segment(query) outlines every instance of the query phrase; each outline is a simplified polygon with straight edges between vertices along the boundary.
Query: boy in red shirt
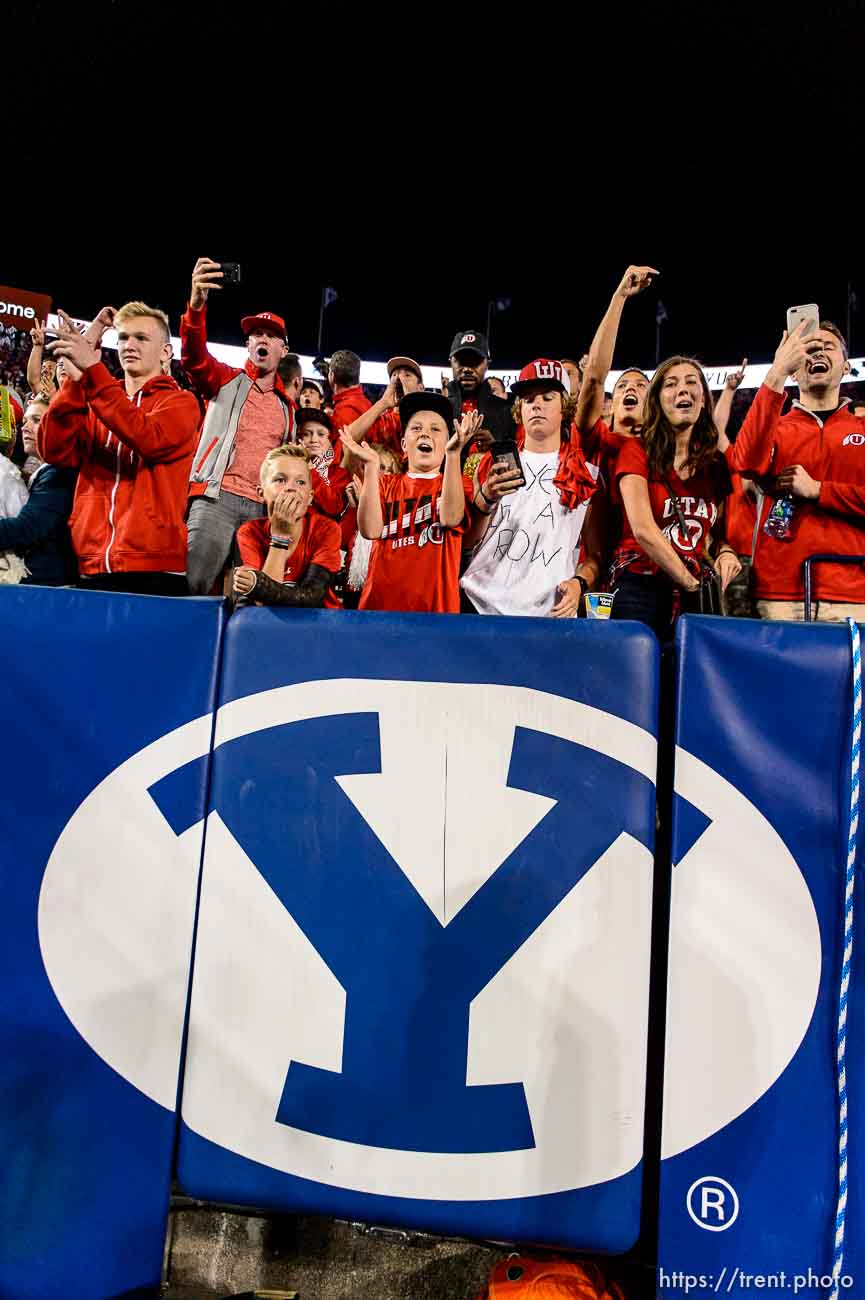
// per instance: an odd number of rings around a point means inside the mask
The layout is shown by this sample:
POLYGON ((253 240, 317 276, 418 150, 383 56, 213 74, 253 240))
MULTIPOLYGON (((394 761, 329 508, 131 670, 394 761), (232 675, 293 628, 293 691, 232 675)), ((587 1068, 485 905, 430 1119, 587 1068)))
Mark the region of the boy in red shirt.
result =
POLYGON ((402 443, 409 464, 407 473, 381 476, 378 455, 366 442, 358 444, 347 428, 339 433, 344 448, 364 463, 364 476, 358 504, 358 524, 361 534, 373 542, 368 574, 359 609, 459 613, 459 571, 463 533, 467 526, 473 486, 462 477, 460 458, 462 448, 478 431, 482 418, 478 412, 466 413, 456 427, 450 402, 440 395, 423 391, 409 394, 400 403, 400 421, 404 431, 402 443))
POLYGON ((347 505, 346 490, 351 481, 350 475, 342 465, 335 462, 332 440, 333 426, 331 417, 323 410, 307 408, 297 411, 296 422, 298 440, 308 453, 312 470, 314 504, 318 510, 336 519, 341 519, 347 505))
POLYGON ((302 446, 288 445, 270 451, 261 465, 259 490, 267 510, 267 517, 246 521, 237 531, 236 538, 242 564, 234 572, 232 586, 236 596, 247 597, 254 593, 255 603, 280 604, 308 607, 341 608, 330 584, 340 567, 340 531, 337 523, 309 509, 313 498, 312 475, 308 454, 302 446))

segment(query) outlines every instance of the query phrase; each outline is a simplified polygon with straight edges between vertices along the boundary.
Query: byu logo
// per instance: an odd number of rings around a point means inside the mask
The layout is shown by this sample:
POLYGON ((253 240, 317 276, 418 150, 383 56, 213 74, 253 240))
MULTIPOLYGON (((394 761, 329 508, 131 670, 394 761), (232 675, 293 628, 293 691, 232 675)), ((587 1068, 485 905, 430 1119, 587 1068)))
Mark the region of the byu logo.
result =
MULTIPOLYGON (((638 726, 575 701, 529 688, 359 679, 300 683, 234 700, 218 713, 182 1114, 190 1129, 240 1156, 309 1180, 364 1192, 436 1200, 490 1200, 547 1194, 602 1183, 631 1171, 641 1159, 652 864, 647 841, 654 817, 655 740, 638 726)), ((186 796, 208 751, 210 719, 201 718, 171 733, 123 763, 86 799, 55 845, 40 894, 40 943, 51 984, 77 1030, 109 1065, 162 1105, 173 1106, 202 824, 186 796)), ((714 819, 691 851, 728 839, 759 845, 762 872, 777 877, 781 909, 801 918, 801 874, 773 831, 741 795, 712 773, 686 795, 714 819)), ((711 1118, 714 1132, 769 1087, 787 1062, 811 1014, 799 999, 797 1016, 775 1019, 758 1078, 735 1079, 735 1060, 711 1118)), ((676 1141, 701 1141, 707 1118, 684 1109, 676 1141)), ((770 979, 796 984, 781 944, 770 979)), ((694 1064, 676 1060, 693 1092, 694 1064)), ((775 1017, 773 981, 764 1014, 775 1017)))
MULTIPOLYGON (((696 756, 676 748, 677 815, 698 823, 673 871, 668 986, 663 1142, 662 1157, 669 1158, 706 1140, 752 1106, 784 1072, 806 1034, 817 1000, 821 966, 820 927, 808 884, 783 839, 743 794, 696 756), (742 924, 742 913, 760 918, 760 944, 755 946, 750 928, 742 924)), ((686 823, 680 821, 680 841, 686 823)))

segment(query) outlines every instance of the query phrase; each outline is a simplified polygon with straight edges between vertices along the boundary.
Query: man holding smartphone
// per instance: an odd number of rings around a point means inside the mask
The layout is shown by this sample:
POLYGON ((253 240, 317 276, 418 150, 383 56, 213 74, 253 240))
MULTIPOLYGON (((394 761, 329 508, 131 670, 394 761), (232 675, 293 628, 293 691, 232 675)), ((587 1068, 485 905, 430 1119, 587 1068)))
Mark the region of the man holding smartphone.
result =
MULTIPOLYGON (((264 508, 259 494, 259 468, 269 451, 293 439, 295 398, 288 393, 277 370, 288 354, 284 319, 270 311, 244 317, 240 324, 246 338, 248 357, 243 369, 216 360, 207 349, 206 304, 210 291, 223 289, 226 280, 221 264, 207 258, 199 258, 193 271, 189 304, 181 320, 181 363, 195 390, 208 404, 190 478, 188 578, 191 594, 209 595, 228 558, 236 528, 250 519, 261 517, 264 508)), ((232 274, 228 282, 237 282, 238 277, 232 274)))
MULTIPOLYGON (((792 515, 785 537, 771 536, 763 530, 768 508, 763 505, 753 562, 754 595, 761 618, 798 620, 804 617, 804 561, 815 553, 865 555, 865 419, 854 414, 839 392, 843 376, 849 372, 846 341, 836 325, 803 317, 793 331, 785 332, 766 377, 727 456, 731 469, 758 475, 772 474, 772 497, 792 497, 792 515), (791 376, 799 386, 799 397, 784 416, 785 386, 791 376)), ((812 614, 817 621, 861 620, 865 603, 865 572, 860 564, 820 564, 814 570, 812 614)))

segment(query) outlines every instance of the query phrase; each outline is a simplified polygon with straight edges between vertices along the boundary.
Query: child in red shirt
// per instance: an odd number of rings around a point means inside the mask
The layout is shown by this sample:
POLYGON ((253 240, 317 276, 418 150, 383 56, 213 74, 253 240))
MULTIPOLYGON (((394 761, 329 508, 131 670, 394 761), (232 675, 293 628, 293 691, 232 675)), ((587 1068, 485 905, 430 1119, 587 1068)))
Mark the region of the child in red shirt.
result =
POLYGON ((312 407, 298 410, 296 417, 297 440, 308 452, 313 473, 312 477, 315 508, 337 520, 342 517, 347 505, 346 490, 350 483, 350 475, 342 465, 336 463, 332 441, 333 429, 331 417, 324 411, 312 407))
POLYGON ((273 603, 310 607, 342 608, 330 585, 340 566, 340 531, 337 522, 309 509, 313 499, 312 475, 308 452, 299 445, 285 445, 269 451, 261 466, 259 491, 267 508, 267 517, 247 521, 237 529, 236 540, 242 563, 234 572, 232 586, 236 596, 247 597, 253 592, 256 603, 273 603))
POLYGON ((408 470, 405 474, 381 475, 377 453, 365 442, 358 444, 346 428, 339 433, 344 447, 364 463, 364 476, 358 504, 358 530, 373 543, 367 579, 359 605, 359 609, 459 613, 459 572, 463 532, 467 526, 473 486, 462 477, 460 450, 476 433, 482 420, 477 411, 464 415, 458 427, 454 425, 453 410, 447 398, 421 390, 404 396, 399 407, 408 470))

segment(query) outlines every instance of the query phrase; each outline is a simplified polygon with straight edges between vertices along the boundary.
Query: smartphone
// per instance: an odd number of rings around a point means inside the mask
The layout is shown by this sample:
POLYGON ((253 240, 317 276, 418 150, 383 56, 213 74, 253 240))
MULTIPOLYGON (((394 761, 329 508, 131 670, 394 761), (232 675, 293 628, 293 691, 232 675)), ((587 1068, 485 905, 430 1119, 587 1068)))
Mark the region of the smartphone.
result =
POLYGON ((231 262, 224 262, 220 264, 220 268, 223 274, 223 285, 238 285, 241 281, 241 268, 239 263, 231 262))
POLYGON ((791 333, 804 321, 809 322, 804 332, 806 336, 819 328, 820 315, 818 305, 813 303, 787 308, 787 333, 791 333))
POLYGON ((517 485, 517 489, 524 485, 526 481, 520 460, 518 447, 514 440, 500 440, 492 443, 489 449, 494 463, 498 464, 503 463, 509 467, 518 471, 520 476, 520 481, 517 485))

